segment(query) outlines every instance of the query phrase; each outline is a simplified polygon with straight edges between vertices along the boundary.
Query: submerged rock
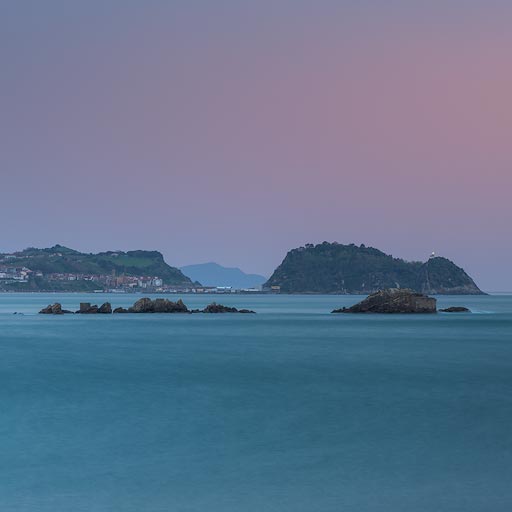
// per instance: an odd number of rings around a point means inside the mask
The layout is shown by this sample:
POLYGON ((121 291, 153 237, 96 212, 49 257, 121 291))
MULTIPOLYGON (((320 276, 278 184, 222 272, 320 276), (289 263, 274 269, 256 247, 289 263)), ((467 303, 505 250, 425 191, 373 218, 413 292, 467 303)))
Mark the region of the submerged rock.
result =
POLYGON ((368 296, 368 297, 359 303, 351 307, 334 310, 333 313, 383 313, 387 314, 396 313, 436 313, 436 299, 413 291, 409 289, 403 289, 392 288, 381 290, 368 296))
POLYGON ((115 308, 113 311, 114 314, 127 313, 128 313, 128 310, 122 307, 117 307, 119 308, 115 308))
POLYGON ((469 308, 458 306, 453 306, 455 307, 451 307, 439 310, 440 312, 449 313, 472 312, 468 309, 469 308))

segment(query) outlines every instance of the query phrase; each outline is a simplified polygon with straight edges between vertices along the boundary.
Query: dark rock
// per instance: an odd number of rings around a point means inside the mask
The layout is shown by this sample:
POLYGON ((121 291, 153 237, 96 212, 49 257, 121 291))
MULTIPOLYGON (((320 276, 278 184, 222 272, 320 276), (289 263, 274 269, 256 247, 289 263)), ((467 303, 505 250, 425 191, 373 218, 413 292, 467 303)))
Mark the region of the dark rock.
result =
POLYGON ((238 310, 239 313, 246 314, 255 314, 255 311, 250 310, 246 309, 242 309, 238 310))
POLYGON ((54 315, 71 314, 72 312, 67 310, 63 310, 61 305, 60 303, 56 303, 52 305, 48 305, 45 309, 44 307, 39 313, 40 314, 50 314, 54 315))
POLYGON ((148 298, 142 298, 135 302, 135 303, 132 307, 128 309, 128 312, 133 313, 189 313, 188 309, 181 299, 176 302, 169 301, 168 299, 158 299, 152 300, 148 298))
POLYGON ((55 303, 52 307, 52 314, 57 315, 64 314, 64 311, 63 311, 60 303, 55 303))
POLYGON ((129 312, 132 313, 140 313, 153 312, 152 303, 151 299, 147 298, 141 298, 135 302, 133 306, 129 308, 129 312))
POLYGON ((39 311, 39 314, 52 314, 52 307, 53 306, 49 305, 48 306, 44 308, 39 311))
POLYGON ((64 314, 64 311, 63 311, 60 303, 56 303, 52 305, 48 305, 45 309, 44 307, 39 313, 42 314, 46 314, 59 315, 64 314))
POLYGON ((205 308, 202 312, 205 313, 211 313, 215 314, 220 313, 256 313, 253 311, 245 309, 239 310, 237 308, 225 306, 220 304, 212 303, 205 308))
POLYGON ((91 305, 90 303, 80 303, 80 308, 78 312, 81 313, 85 313, 90 309, 91 305))
POLYGON ((90 303, 81 303, 80 305, 80 309, 75 313, 80 314, 96 314, 100 311, 97 305, 92 305, 91 307, 90 303))
POLYGON ((394 289, 392 288, 379 291, 370 295, 365 299, 359 303, 349 308, 344 308, 332 311, 334 313, 385 313, 389 314, 394 313, 436 313, 436 299, 413 291, 408 289, 394 289))
POLYGON ((440 312, 449 313, 455 313, 466 312, 470 312, 470 310, 468 308, 459 306, 454 306, 456 307, 451 307, 439 310, 440 312))
POLYGON ((213 303, 205 307, 202 313, 235 313, 239 311, 237 309, 233 307, 229 307, 214 303, 213 303))
POLYGON ((92 305, 92 307, 90 303, 80 303, 80 309, 75 313, 80 314, 96 314, 100 311, 97 305, 92 305))
POLYGON ((97 312, 100 314, 112 314, 112 308, 110 303, 108 301, 101 306, 100 307, 97 312))
POLYGON ((48 305, 48 306, 44 308, 39 311, 39 314, 53 314, 52 307, 52 305, 48 305))
POLYGON ((128 312, 128 310, 122 307, 119 307, 113 310, 114 315, 115 314, 129 313, 128 312))

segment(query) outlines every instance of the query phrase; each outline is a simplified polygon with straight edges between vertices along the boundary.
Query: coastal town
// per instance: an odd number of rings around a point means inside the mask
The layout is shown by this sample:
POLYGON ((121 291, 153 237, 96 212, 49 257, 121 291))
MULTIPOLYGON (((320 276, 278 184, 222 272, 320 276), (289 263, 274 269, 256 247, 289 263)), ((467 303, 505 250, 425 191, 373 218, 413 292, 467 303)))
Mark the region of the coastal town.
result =
POLYGON ((135 293, 139 292, 152 293, 195 293, 216 294, 239 293, 256 293, 262 291, 258 288, 250 288, 240 289, 224 286, 213 287, 203 286, 198 283, 193 283, 186 285, 166 284, 161 276, 117 274, 115 270, 110 273, 99 274, 62 272, 52 272, 46 273, 40 270, 33 270, 26 266, 17 266, 16 261, 19 257, 15 254, 5 254, 0 256, 0 291, 46 291, 61 290, 78 291, 82 290, 100 293, 106 292, 113 293, 135 293))

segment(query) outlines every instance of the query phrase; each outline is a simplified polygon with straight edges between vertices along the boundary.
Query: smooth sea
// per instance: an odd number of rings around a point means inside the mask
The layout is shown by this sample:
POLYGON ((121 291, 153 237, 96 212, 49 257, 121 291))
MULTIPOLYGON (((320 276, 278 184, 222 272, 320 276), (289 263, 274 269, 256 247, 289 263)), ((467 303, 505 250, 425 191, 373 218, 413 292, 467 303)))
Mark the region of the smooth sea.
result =
MULTIPOLYGON (((0 512, 510 512, 512 508, 512 295, 439 298, 439 306, 468 305, 472 314, 404 315, 331 315, 331 309, 356 303, 362 297, 233 295, 214 297, 219 303, 254 309, 257 315, 177 315, 45 316, 36 314, 43 306, 59 301, 68 309, 77 309, 80 302, 101 303, 108 300, 115 306, 127 306, 140 297, 132 295, 0 294, 0 512)), ((190 307, 204 307, 213 297, 186 295, 181 298, 190 307)))

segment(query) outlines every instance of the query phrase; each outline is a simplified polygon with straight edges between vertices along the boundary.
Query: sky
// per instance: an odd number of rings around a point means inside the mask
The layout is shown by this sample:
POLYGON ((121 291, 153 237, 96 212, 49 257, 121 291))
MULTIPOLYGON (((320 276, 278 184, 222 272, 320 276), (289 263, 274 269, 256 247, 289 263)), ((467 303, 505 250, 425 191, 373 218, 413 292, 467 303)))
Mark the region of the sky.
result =
POLYGON ((510 265, 512 208, 512 2, 493 0, 406 0, 175 0, 0 0, 0 252, 59 243, 82 251, 158 249, 173 266, 212 261, 269 276, 290 248, 325 240, 370 245, 406 260, 426 260, 432 251, 456 261, 487 291, 512 290, 510 265))

